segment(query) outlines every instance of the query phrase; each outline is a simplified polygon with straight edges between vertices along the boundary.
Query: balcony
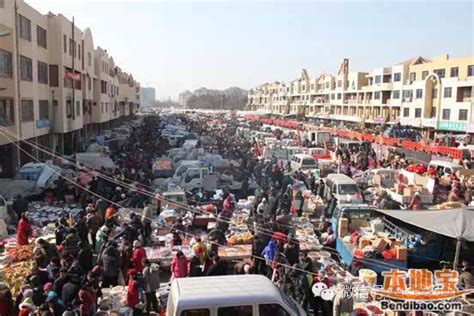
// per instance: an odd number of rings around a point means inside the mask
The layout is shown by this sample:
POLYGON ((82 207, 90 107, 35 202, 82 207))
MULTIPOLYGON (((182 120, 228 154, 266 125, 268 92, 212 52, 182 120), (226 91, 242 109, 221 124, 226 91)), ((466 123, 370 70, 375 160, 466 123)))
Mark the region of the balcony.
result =
POLYGON ((389 82, 381 82, 383 83, 374 84, 373 86, 373 90, 384 90, 382 91, 388 90, 392 90, 393 88, 393 83, 389 82))

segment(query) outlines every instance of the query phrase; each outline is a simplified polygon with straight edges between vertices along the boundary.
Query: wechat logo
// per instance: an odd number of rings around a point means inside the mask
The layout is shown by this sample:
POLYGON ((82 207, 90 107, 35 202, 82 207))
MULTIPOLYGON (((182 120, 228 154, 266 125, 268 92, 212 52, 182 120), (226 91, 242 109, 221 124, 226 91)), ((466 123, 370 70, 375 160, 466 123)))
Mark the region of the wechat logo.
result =
POLYGON ((328 288, 326 284, 321 282, 316 282, 312 287, 312 291, 315 297, 321 297, 323 300, 328 301, 332 301, 335 295, 335 292, 331 289, 328 288))

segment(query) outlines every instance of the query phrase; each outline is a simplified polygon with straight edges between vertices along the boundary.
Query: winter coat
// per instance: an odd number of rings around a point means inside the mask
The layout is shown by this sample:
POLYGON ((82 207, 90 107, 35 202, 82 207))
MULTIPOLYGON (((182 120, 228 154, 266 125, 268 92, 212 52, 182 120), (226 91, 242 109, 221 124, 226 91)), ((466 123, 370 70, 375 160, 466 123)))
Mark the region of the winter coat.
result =
POLYGON ((15 310, 12 296, 11 292, 7 289, 5 290, 0 291, 0 315, 4 316, 12 316, 15 314, 15 310))
POLYGON ((137 281, 133 280, 133 278, 130 278, 128 284, 127 292, 126 297, 126 306, 134 308, 139 302, 138 283, 137 281))
POLYGON ((70 305, 76 297, 79 291, 79 287, 76 283, 69 281, 65 283, 62 289, 62 295, 61 293, 62 300, 66 306, 70 305))
POLYGON ((94 237, 100 228, 102 224, 102 220, 100 216, 98 214, 94 213, 95 214, 91 214, 87 215, 86 224, 89 230, 94 237))
POLYGON ((219 262, 212 264, 209 268, 206 275, 209 276, 217 276, 226 275, 227 273, 227 268, 225 262, 219 261, 219 262))
POLYGON ((117 251, 112 247, 108 247, 105 251, 104 255, 102 257, 102 262, 103 276, 112 278, 117 277, 121 268, 120 261, 120 259, 117 251))
POLYGON ((274 240, 270 240, 267 245, 263 250, 261 254, 267 261, 267 263, 273 261, 274 258, 277 250, 276 243, 274 240))
POLYGON ((160 288, 160 280, 159 267, 157 264, 153 264, 150 266, 148 266, 143 269, 143 286, 145 293, 153 293, 160 288))
POLYGON ((81 313, 81 315, 91 315, 93 311, 93 307, 95 303, 96 299, 95 294, 92 288, 91 287, 87 287, 80 290, 78 296, 81 302, 79 309, 81 313))
POLYGON ((19 246, 26 245, 28 244, 28 239, 32 236, 33 230, 32 232, 31 224, 27 221, 23 219, 20 219, 17 229, 17 242, 19 246))
POLYGON ((152 208, 148 206, 144 208, 142 212, 142 222, 145 223, 150 223, 154 217, 154 213, 152 208))
POLYGON ((131 259, 133 266, 133 268, 140 272, 142 272, 144 267, 143 264, 143 260, 147 258, 146 252, 144 248, 143 247, 139 247, 139 248, 134 249, 132 253, 132 257, 131 259))
POLYGON ((188 274, 188 267, 187 260, 184 256, 180 258, 179 258, 175 256, 172 261, 171 266, 171 272, 173 277, 175 278, 179 278, 186 277, 188 274))

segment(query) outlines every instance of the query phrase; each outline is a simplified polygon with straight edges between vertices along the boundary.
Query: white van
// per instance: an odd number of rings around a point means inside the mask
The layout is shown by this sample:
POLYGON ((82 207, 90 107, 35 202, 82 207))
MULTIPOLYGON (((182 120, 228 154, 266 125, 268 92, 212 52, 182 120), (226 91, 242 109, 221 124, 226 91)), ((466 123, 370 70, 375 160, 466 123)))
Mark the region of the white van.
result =
POLYGON ((319 166, 317 166, 317 162, 315 158, 309 155, 305 154, 295 154, 291 160, 291 164, 290 164, 292 172, 293 171, 297 171, 311 169, 315 169, 319 166))
POLYGON ((459 170, 464 168, 463 167, 455 163, 447 161, 439 160, 431 160, 428 166, 428 170, 430 168, 436 169, 439 172, 443 172, 445 176, 446 175, 449 175, 453 173, 455 173, 459 170))
POLYGON ((306 315, 303 309, 292 299, 276 286, 267 278, 261 275, 231 275, 227 276, 182 278, 174 279, 172 282, 168 298, 166 315, 171 316, 213 316, 228 315, 251 316, 275 316, 279 315, 298 316, 306 315))
POLYGON ((325 199, 330 200, 332 196, 335 196, 339 203, 360 204, 364 202, 362 193, 359 187, 355 181, 349 177, 343 174, 329 174, 326 179, 325 186, 325 199))

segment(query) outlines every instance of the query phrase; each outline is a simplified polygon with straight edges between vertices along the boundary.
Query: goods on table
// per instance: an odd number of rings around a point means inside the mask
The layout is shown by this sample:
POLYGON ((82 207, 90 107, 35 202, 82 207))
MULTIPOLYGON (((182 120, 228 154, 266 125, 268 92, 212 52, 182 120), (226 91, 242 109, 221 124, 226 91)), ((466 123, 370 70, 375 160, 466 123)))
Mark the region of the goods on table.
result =
POLYGON ((218 248, 218 254, 221 258, 229 260, 230 259, 235 259, 249 257, 252 255, 252 245, 235 245, 233 246, 222 246, 218 248))
POLYGON ((82 208, 76 207, 61 207, 51 206, 44 204, 34 204, 33 206, 34 210, 27 212, 27 215, 33 225, 40 227, 54 222, 58 219, 65 216, 70 216, 75 219, 76 219, 83 210, 82 208))
POLYGON ((33 267, 33 260, 27 260, 29 261, 18 262, 10 264, 5 268, 1 270, 1 278, 6 284, 12 292, 13 298, 17 294, 23 284, 26 277, 30 274, 33 267))
POLYGON ((230 237, 228 239, 228 245, 235 245, 248 244, 252 244, 253 242, 253 235, 249 232, 244 232, 242 233, 236 233, 230 237))
POLYGON ((435 210, 441 210, 448 209, 461 208, 466 206, 462 203, 458 202, 446 202, 444 203, 443 203, 430 207, 430 209, 435 210))
POLYGON ((33 249, 34 245, 32 244, 28 244, 30 245, 19 246, 12 248, 7 251, 7 257, 11 259, 14 262, 24 261, 32 258, 33 256, 33 249))

